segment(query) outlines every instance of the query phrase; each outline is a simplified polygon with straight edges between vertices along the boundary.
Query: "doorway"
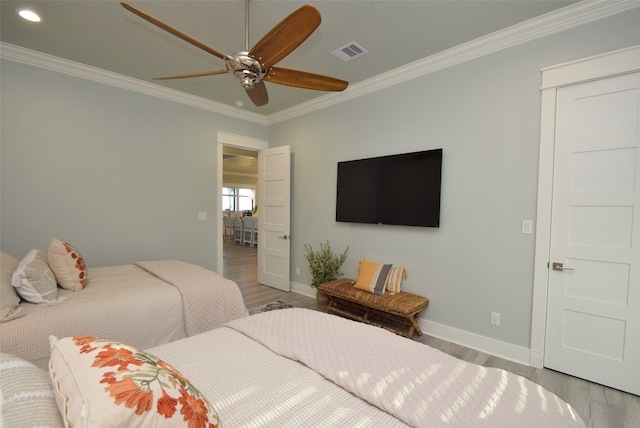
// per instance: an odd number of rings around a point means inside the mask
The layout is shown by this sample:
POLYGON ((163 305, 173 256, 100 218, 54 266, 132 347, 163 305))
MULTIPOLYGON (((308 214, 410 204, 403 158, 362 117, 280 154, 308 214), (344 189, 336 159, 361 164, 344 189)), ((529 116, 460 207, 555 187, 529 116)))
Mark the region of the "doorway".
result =
POLYGON ((259 210, 263 215, 258 217, 258 234, 260 242, 258 246, 258 282, 262 284, 288 291, 290 287, 290 191, 291 157, 290 146, 281 146, 269 149, 266 141, 221 132, 218 132, 217 184, 219 183, 217 190, 217 234, 219 238, 217 244, 218 263, 217 264, 217 273, 224 273, 223 256, 223 212, 220 205, 222 200, 223 162, 224 145, 258 151, 258 200, 259 210))
MULTIPOLYGON (((217 221, 218 238, 217 247, 218 260, 217 265, 217 270, 220 275, 224 273, 223 261, 224 251, 224 228, 222 203, 223 187, 225 183, 225 152, 227 159, 227 168, 235 170, 228 176, 227 183, 234 188, 252 188, 243 186, 252 186, 256 190, 258 181, 257 158, 259 151, 269 148, 267 141, 218 131, 217 136, 218 145, 217 176, 219 185, 216 194, 218 210, 217 221)), ((257 255, 254 262, 257 271, 257 255)), ((258 202, 254 201, 254 206, 258 202)))
MULTIPOLYGON (((222 204, 224 233, 223 234, 223 257, 227 263, 229 258, 242 261, 247 275, 256 277, 257 269, 256 233, 253 232, 253 222, 257 219, 258 157, 259 151, 224 145, 222 154, 223 160, 222 204)), ((230 272, 224 271, 223 275, 228 276, 230 272)))

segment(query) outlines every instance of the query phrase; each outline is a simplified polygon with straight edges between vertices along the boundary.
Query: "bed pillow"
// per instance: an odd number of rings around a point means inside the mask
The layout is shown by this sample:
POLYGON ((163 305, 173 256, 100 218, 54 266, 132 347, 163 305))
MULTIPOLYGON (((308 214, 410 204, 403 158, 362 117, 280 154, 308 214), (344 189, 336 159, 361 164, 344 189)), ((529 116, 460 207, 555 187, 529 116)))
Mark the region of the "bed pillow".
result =
POLYGON ((12 276, 12 285, 23 299, 29 302, 49 306, 58 304, 62 302, 63 298, 58 299, 58 289, 55 277, 48 265, 45 255, 39 249, 32 249, 19 263, 12 276))
POLYGON ((362 259, 360 263, 359 274, 355 287, 378 295, 384 294, 385 290, 385 286, 388 274, 392 266, 391 264, 383 264, 372 262, 366 259, 362 259))
POLYGON ((392 267, 388 275, 386 285, 385 287, 388 292, 395 294, 401 291, 401 283, 403 278, 407 278, 407 272, 404 266, 398 266, 396 267, 392 267))
POLYGON ((82 427, 120 426, 135 427, 159 427, 176 426, 219 427, 218 415, 206 398, 179 372, 169 364, 150 354, 121 343, 97 338, 92 336, 77 336, 60 339, 50 336, 51 352, 49 367, 50 376, 53 383, 58 408, 66 424, 75 428, 82 427))
POLYGON ((15 289, 11 283, 11 278, 19 263, 19 261, 8 253, 0 252, 0 322, 8 321, 25 315, 23 308, 19 306, 20 298, 15 289))
POLYGON ((6 427, 59 427, 63 426, 54 396, 52 385, 46 371, 39 368, 19 357, 4 353, 0 353, 0 401, 2 409, 2 414, 0 418, 0 426, 3 421, 6 427))
POLYGON ((87 270, 85 262, 83 258, 75 247, 67 242, 62 241, 54 237, 49 246, 48 257, 48 262, 53 272, 58 283, 61 287, 69 290, 78 291, 85 287, 87 283, 87 270))

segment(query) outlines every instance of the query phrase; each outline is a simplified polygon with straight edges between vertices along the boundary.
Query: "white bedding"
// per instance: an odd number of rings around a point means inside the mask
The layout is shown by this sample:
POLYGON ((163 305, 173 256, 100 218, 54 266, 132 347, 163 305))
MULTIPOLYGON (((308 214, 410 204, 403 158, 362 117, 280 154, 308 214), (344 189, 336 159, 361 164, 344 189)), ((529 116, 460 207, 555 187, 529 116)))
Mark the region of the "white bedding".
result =
POLYGON ((467 363, 427 346, 374 327, 315 311, 300 309, 284 309, 255 315, 232 321, 222 328, 148 350, 172 364, 190 379, 206 395, 218 412, 223 426, 232 427, 366 426, 463 427, 583 427, 584 423, 573 408, 554 394, 527 379, 502 370, 467 363))
POLYGON ((176 287, 181 293, 184 318, 184 325, 186 336, 190 336, 222 326, 227 321, 245 316, 247 312, 241 293, 236 283, 214 272, 200 266, 177 260, 162 260, 158 261, 135 262, 138 266, 176 287))
POLYGON ((220 416, 221 426, 226 428, 287 427, 297 428, 302 427, 407 427, 401 421, 344 390, 298 362, 287 359, 275 354, 265 347, 233 329, 224 327, 146 350, 170 363, 189 379, 209 400, 220 416))
POLYGON ((176 340, 208 329, 218 327, 230 320, 245 315, 246 311, 241 294, 236 284, 211 271, 198 266, 176 261, 146 262, 149 267, 156 267, 153 275, 135 264, 92 268, 88 270, 89 281, 86 288, 76 292, 58 288, 59 296, 67 297, 60 305, 45 307, 25 302, 20 303, 26 312, 25 316, 0 324, 0 351, 23 358, 46 370, 50 353, 48 335, 63 337, 78 335, 90 335, 123 342, 142 349, 176 340), (165 274, 172 283, 159 278, 165 274), (187 324, 192 326, 191 331, 187 328, 187 324), (195 301, 199 304, 188 303, 195 301))
POLYGON ((50 353, 49 342, 50 333, 59 337, 90 334, 121 341, 141 348, 145 348, 185 337, 180 293, 176 288, 133 264, 92 268, 88 270, 89 284, 85 289, 75 292, 59 288, 59 295, 67 298, 63 303, 55 306, 45 307, 25 302, 20 303, 26 312, 26 316, 0 324, 0 351, 21 357, 44 369, 47 368, 50 353))
POLYGON ((415 427, 461 426, 510 427, 580 427, 584 425, 580 417, 571 406, 552 393, 525 378, 506 371, 465 362, 425 345, 401 337, 381 329, 315 311, 300 309, 284 309, 232 321, 226 325, 245 334, 278 354, 306 365, 344 389, 415 427))
MULTIPOLYGON (((282 309, 233 320, 222 327, 146 350, 180 371, 211 403, 225 428, 273 427, 478 427, 585 427, 580 417, 566 402, 547 390, 521 377, 505 371, 464 362, 427 346, 374 327, 319 312, 302 309, 282 309)), ((79 377, 69 374, 75 380, 65 383, 67 396, 75 402, 91 397, 85 404, 89 413, 106 405, 101 400, 114 400, 105 390, 104 397, 91 391, 98 379, 87 373, 88 367, 74 364, 63 366, 77 368, 79 377), (69 385, 80 386, 79 390, 68 389, 69 385)), ((30 413, 30 406, 43 406, 32 399, 4 405, 0 399, 1 415, 18 405, 13 411, 30 413)), ((11 370, 6 373, 7 385, 22 381, 11 370)), ((60 421, 57 414, 51 420, 53 426, 60 421)), ((70 353, 76 362, 79 354, 70 353)), ((51 384, 45 378, 46 386, 51 390, 51 384)))

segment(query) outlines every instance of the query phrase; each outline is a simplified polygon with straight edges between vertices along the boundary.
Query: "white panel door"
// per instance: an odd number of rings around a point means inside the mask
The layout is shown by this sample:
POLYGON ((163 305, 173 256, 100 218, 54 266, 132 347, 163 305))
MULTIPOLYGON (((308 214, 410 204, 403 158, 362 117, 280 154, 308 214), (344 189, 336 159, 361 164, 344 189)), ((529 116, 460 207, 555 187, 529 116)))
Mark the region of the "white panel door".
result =
POLYGON ((258 247, 258 282, 262 284, 286 291, 290 291, 290 150, 290 146, 282 146, 259 151, 259 177, 258 204, 259 208, 258 247))
POLYGON ((640 73, 566 87, 557 91, 555 152, 547 322, 544 361, 546 367, 636 394, 640 394, 640 155, 638 148, 640 138, 640 73), (561 263, 562 267, 553 268, 553 263, 561 263))

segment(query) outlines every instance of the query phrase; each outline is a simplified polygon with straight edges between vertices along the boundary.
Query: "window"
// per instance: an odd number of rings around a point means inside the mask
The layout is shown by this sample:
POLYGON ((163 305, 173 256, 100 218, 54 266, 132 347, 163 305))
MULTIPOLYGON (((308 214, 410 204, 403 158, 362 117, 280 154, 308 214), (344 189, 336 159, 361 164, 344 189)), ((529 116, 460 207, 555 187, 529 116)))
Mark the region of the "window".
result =
POLYGON ((222 192, 222 206, 223 210, 238 211, 245 211, 249 210, 252 211, 255 205, 255 190, 248 188, 241 188, 223 187, 222 192))

